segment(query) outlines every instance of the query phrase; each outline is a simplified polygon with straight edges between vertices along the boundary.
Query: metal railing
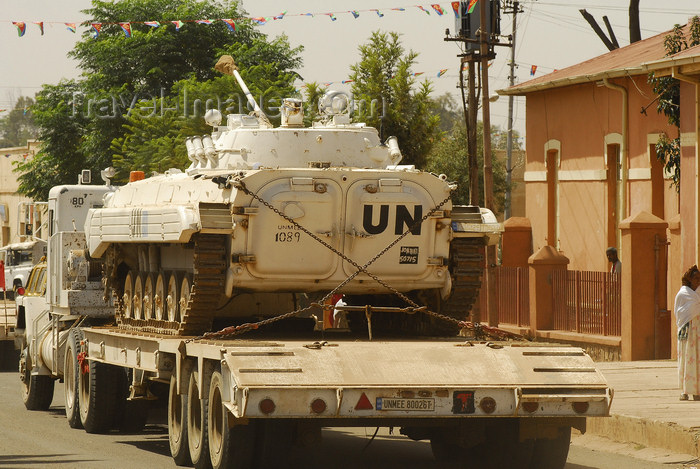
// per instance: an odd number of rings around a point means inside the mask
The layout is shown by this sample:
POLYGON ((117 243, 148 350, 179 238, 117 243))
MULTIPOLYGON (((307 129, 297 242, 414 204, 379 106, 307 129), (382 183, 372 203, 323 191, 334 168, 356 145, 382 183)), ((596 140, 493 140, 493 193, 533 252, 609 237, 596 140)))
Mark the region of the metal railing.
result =
POLYGON ((607 336, 621 336, 621 275, 604 272, 560 270, 552 272, 552 285, 554 313, 554 330, 566 331, 607 336))
POLYGON ((520 267, 509 267, 499 266, 495 268, 495 275, 497 294, 497 307, 499 324, 506 324, 526 327, 530 325, 529 310, 529 269, 520 267))

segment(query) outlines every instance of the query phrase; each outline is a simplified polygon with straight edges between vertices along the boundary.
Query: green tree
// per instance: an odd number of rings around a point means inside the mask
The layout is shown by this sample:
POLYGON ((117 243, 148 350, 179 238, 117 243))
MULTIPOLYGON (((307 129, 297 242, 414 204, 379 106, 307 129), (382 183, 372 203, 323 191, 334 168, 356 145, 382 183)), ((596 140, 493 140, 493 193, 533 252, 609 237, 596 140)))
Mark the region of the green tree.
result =
MULTIPOLYGON (((470 199, 469 194, 469 181, 468 160, 466 144, 466 128, 463 122, 457 122, 452 129, 435 144, 428 159, 426 170, 438 174, 446 174, 449 181, 457 182, 458 188, 453 195, 453 203, 462 204, 468 204, 470 199)), ((494 158, 492 153, 494 188, 494 198, 496 205, 496 213, 502 213, 504 208, 505 194, 507 187, 506 183, 505 160, 494 158)), ((483 181, 483 123, 478 121, 477 130, 477 163, 479 170, 480 187, 483 188, 481 181, 483 181)), ((491 131, 492 139, 502 131, 496 126, 492 126, 491 131)), ((483 189, 479 192, 479 205, 484 206, 483 189)))
POLYGON ((355 109, 354 120, 376 127, 384 138, 394 135, 398 138, 404 156, 402 163, 424 167, 428 153, 439 136, 439 116, 430 112, 433 106, 430 96, 432 89, 430 82, 426 79, 415 90, 416 79, 411 71, 418 54, 412 51, 406 53, 400 41, 400 35, 394 32, 386 33, 378 31, 372 33, 367 43, 359 47, 361 57, 359 62, 351 66, 352 73, 350 77, 353 81, 352 90, 355 100, 360 105, 355 109))
POLYGON ((77 183, 77 173, 84 168, 85 156, 81 147, 88 125, 88 120, 84 115, 74 112, 73 96, 79 95, 81 89, 80 84, 73 80, 61 82, 57 85, 44 85, 43 89, 36 95, 37 100, 32 109, 34 118, 40 129, 39 138, 42 143, 42 148, 33 159, 16 163, 15 172, 18 172, 19 192, 37 200, 47 200, 49 189, 55 185, 66 183, 77 183))
MULTIPOLYGON (((679 128, 680 124, 680 83, 677 79, 670 77, 658 77, 652 72, 649 76, 649 82, 652 86, 652 90, 658 97, 657 112, 664 114, 668 120, 669 124, 679 128)), ((666 171, 671 175, 672 183, 678 191, 680 187, 680 136, 672 138, 665 134, 659 138, 656 147, 657 159, 664 164, 666 171)), ((694 16, 689 23, 687 38, 684 33, 683 27, 677 24, 664 40, 664 46, 669 57, 685 49, 700 44, 700 17, 694 16)))
POLYGON ((0 147, 9 147, 22 146, 26 144, 27 140, 36 138, 38 134, 38 128, 33 117, 32 107, 35 101, 31 98, 22 96, 16 101, 14 108, 5 116, 0 119, 0 147))
MULTIPOLYGON (((222 21, 207 25, 190 22, 196 19, 242 18, 246 15, 235 2, 208 2, 203 0, 126 0, 119 2, 93 0, 91 8, 84 11, 91 17, 85 24, 104 23, 96 39, 89 31, 68 55, 77 60, 84 76, 63 89, 47 85, 37 97, 37 106, 43 114, 39 123, 42 135, 48 135, 34 164, 23 164, 16 167, 21 174, 20 192, 40 200, 45 199, 52 184, 75 182, 73 167, 88 168, 96 171, 112 164, 113 155, 121 169, 119 176, 124 178, 129 168, 154 170, 181 160, 182 151, 174 142, 200 124, 166 114, 184 110, 159 112, 149 118, 160 118, 162 122, 146 122, 145 109, 153 104, 176 103, 185 86, 191 86, 193 94, 209 92, 221 78, 213 67, 221 54, 232 54, 255 85, 251 86, 267 107, 273 107, 278 89, 287 90, 296 74, 292 70, 300 65, 299 48, 291 48, 284 36, 269 41, 249 20, 236 21, 236 32, 231 32, 222 21), (131 19, 132 37, 126 38, 117 22, 131 19), (58 176, 47 178, 42 170, 46 166, 59 169, 58 176), (159 159, 153 164, 148 162, 147 153, 157 150, 159 159), (158 20, 162 26, 153 28, 139 22, 158 20), (171 22, 190 19, 177 31, 171 22)), ((227 98, 220 95, 213 98, 224 102, 227 98)), ((201 114, 192 114, 184 117, 197 117, 201 114)))

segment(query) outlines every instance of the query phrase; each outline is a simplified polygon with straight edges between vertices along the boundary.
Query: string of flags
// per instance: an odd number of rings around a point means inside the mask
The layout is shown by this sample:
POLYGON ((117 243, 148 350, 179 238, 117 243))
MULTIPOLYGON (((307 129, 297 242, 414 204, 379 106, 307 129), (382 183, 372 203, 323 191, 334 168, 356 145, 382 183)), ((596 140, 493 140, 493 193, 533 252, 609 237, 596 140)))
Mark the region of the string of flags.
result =
MULTIPOLYGON (((346 14, 350 15, 355 19, 359 18, 362 13, 372 13, 383 19, 385 15, 380 9, 367 9, 326 12, 288 14, 286 10, 276 15, 256 17, 243 17, 232 19, 209 19, 158 21, 89 22, 90 29, 96 39, 105 25, 119 25, 126 38, 130 38, 132 34, 132 24, 142 24, 154 28, 162 27, 172 24, 178 32, 185 24, 190 23, 210 25, 219 22, 223 22, 231 32, 236 32, 236 22, 251 21, 259 25, 264 25, 269 22, 291 17, 308 17, 327 16, 333 21, 337 21, 339 16, 346 14)), ((451 9, 457 19, 459 16, 460 2, 450 2, 450 7, 446 9, 440 4, 416 5, 390 8, 389 11, 404 12, 413 7, 429 15, 433 12, 438 16, 446 15, 451 9)), ((43 37, 45 24, 63 24, 70 33, 77 33, 76 22, 33 21, 43 37)), ((24 36, 27 30, 27 23, 23 21, 13 21, 11 23, 15 26, 19 37, 24 36)), ((471 14, 479 0, 469 0, 466 11, 471 14)))

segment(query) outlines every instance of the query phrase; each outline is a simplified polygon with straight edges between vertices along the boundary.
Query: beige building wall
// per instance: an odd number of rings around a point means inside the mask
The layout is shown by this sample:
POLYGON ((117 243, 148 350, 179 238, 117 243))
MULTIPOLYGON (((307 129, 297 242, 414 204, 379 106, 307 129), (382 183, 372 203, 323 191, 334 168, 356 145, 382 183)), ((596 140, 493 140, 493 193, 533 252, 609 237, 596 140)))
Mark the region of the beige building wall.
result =
POLYGON ((33 158, 39 150, 40 143, 36 141, 30 141, 24 146, 18 147, 0 148, 0 246, 25 241, 29 238, 19 235, 18 230, 20 222, 36 224, 39 220, 35 219, 32 214, 22 210, 21 219, 18 209, 21 202, 32 203, 31 199, 17 194, 18 187, 17 174, 13 172, 14 163, 33 158))

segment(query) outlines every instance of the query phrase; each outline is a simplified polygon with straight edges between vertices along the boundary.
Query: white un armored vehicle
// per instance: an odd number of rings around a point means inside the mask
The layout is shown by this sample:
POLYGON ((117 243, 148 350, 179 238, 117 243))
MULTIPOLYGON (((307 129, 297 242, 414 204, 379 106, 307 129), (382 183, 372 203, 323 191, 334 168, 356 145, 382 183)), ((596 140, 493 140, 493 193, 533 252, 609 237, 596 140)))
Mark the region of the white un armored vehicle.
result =
MULTIPOLYGON (((452 187, 444 177, 399 165, 402 155, 394 136, 381 143, 377 129, 350 122, 346 95, 330 93, 319 103, 323 119, 305 128, 301 100, 285 99, 281 107, 281 126, 274 129, 253 99, 230 58, 221 60, 216 69, 235 75, 256 111, 252 115, 230 114, 223 126, 221 113, 212 109, 204 118, 214 128, 211 135, 186 140, 191 166, 184 172, 175 169, 127 184, 106 197, 104 207, 90 210, 85 227, 90 256, 105 261, 107 296, 119 301, 117 319, 122 327, 177 335, 198 334, 211 329, 214 318, 230 318, 220 324, 234 324, 290 312, 321 298, 330 290, 347 295, 350 305, 408 306, 407 299, 458 319, 465 319, 478 292, 482 268, 482 249, 489 239, 497 240, 501 228, 490 211, 476 207, 453 207, 450 201, 452 187), (404 299, 385 299, 393 291, 407 294, 404 299)), ((427 316, 378 312, 374 331, 384 326, 400 332, 436 333, 455 332, 458 325, 427 316)))

